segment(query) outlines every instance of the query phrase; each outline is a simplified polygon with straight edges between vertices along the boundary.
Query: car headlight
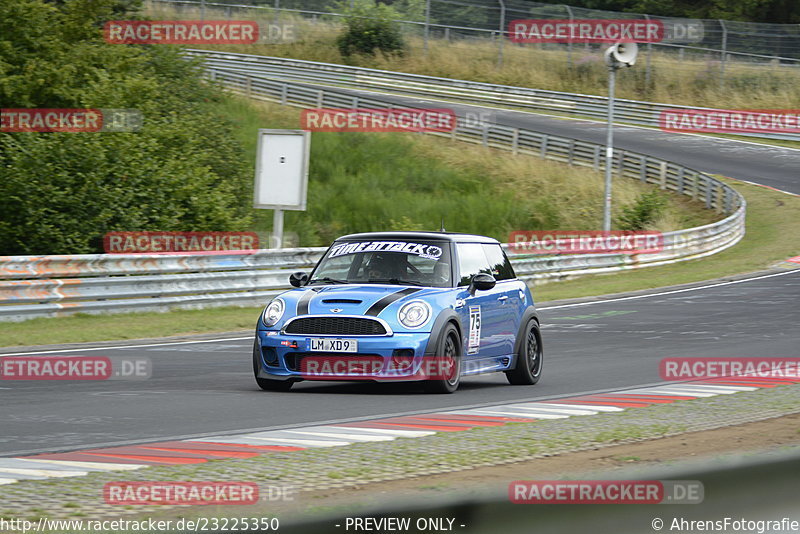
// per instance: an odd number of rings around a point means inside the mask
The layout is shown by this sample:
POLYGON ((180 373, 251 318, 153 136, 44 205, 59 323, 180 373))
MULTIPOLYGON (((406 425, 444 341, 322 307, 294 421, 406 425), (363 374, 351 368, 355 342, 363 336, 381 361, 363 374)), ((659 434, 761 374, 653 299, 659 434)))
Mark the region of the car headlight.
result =
POLYGON ((419 328, 427 323, 431 316, 431 308, 426 302, 417 300, 403 305, 398 312, 398 321, 404 326, 412 329, 419 328))
POLYGON ((275 298, 265 309, 262 316, 262 320, 265 326, 270 327, 275 325, 283 316, 285 309, 285 304, 283 300, 279 298, 275 298))

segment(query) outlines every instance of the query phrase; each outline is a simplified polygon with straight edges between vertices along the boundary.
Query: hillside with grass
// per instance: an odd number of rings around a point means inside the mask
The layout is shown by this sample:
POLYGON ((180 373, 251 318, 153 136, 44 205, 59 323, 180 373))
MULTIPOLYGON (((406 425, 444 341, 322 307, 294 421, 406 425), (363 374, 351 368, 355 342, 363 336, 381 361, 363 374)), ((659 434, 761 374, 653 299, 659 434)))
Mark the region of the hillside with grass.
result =
MULTIPOLYGON (((578 167, 434 136, 398 133, 316 133, 312 133, 307 212, 285 212, 285 228, 291 245, 307 246, 326 245, 339 235, 356 232, 390 230, 438 230, 444 219, 446 230, 487 235, 505 241, 512 230, 597 229, 602 224, 603 173, 578 167)), ((642 229, 666 231, 700 225, 716 220, 718 215, 689 198, 660 192, 655 188, 627 178, 614 178, 614 206, 615 228, 635 229, 626 215, 644 207, 646 215, 632 224, 642 229)), ((237 125, 237 136, 246 148, 245 153, 254 166, 257 128, 299 129, 300 109, 269 103, 254 103, 230 94, 221 110, 237 125)), ((253 230, 265 235, 271 228, 272 210, 255 210, 253 230)))
MULTIPOLYGON (((206 45, 202 48, 243 53, 300 59, 483 82, 566 92, 601 95, 607 94, 607 72, 603 60, 604 45, 575 44, 571 53, 561 46, 511 43, 482 37, 443 39, 439 32, 429 39, 427 50, 421 31, 391 23, 392 19, 409 20, 406 14, 385 9, 369 9, 372 0, 361 0, 354 11, 342 10, 352 18, 322 17, 314 21, 289 13, 276 14, 267 8, 255 10, 241 9, 235 12, 235 19, 258 21, 264 28, 277 22, 292 27, 292 39, 285 42, 249 45, 206 45), (386 26, 393 27, 380 43, 369 39, 365 45, 374 47, 367 53, 361 53, 349 46, 340 46, 349 25, 359 28, 358 17, 369 16, 379 19, 372 33, 386 26), (502 65, 498 65, 498 49, 502 45, 502 65)), ((656 102, 730 109, 794 109, 800 100, 800 67, 776 62, 741 62, 733 58, 721 66, 719 54, 699 53, 683 57, 642 46, 637 66, 621 73, 617 78, 617 97, 656 102)), ((146 13, 153 18, 200 18, 200 11, 186 6, 178 12, 168 5, 148 3, 146 13)), ((208 8, 207 18, 227 18, 231 16, 227 10, 208 8)))

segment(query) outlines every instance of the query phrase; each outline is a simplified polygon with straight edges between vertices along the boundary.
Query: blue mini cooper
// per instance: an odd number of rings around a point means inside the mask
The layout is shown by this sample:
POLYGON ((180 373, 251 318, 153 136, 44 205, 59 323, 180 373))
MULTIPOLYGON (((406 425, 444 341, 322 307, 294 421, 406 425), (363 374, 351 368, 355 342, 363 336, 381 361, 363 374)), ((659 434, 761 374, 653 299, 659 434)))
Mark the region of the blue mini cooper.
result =
POLYGON ((310 274, 299 272, 290 275, 290 284, 296 288, 274 298, 264 309, 256 330, 252 365, 257 383, 263 390, 284 391, 300 380, 421 381, 427 392, 454 393, 463 376, 504 371, 510 384, 534 385, 542 375, 543 353, 539 321, 529 289, 517 277, 499 242, 488 237, 440 232, 390 232, 353 234, 336 239, 310 274))

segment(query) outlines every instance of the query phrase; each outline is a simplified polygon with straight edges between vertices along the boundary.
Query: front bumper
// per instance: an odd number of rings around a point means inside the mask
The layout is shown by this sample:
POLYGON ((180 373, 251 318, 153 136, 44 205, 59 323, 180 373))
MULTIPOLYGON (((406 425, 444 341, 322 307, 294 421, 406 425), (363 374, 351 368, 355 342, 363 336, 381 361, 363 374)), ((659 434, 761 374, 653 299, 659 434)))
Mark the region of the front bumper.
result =
POLYGON ((348 353, 319 352, 309 350, 309 336, 283 334, 277 331, 259 330, 256 334, 255 352, 254 357, 259 364, 258 378, 283 381, 318 380, 352 381, 357 380, 384 381, 413 381, 431 379, 430 365, 424 357, 431 332, 397 333, 387 336, 313 336, 314 339, 347 337, 358 341, 358 353, 348 353))

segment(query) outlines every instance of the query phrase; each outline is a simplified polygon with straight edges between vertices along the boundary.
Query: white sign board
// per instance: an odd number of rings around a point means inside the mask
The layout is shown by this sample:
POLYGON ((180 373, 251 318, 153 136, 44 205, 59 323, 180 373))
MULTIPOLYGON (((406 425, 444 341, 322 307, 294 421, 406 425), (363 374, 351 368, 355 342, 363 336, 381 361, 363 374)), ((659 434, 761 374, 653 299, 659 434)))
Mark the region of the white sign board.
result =
POLYGON ((307 189, 310 140, 310 132, 301 130, 285 130, 259 129, 255 183, 254 208, 285 210, 305 210, 307 189))

